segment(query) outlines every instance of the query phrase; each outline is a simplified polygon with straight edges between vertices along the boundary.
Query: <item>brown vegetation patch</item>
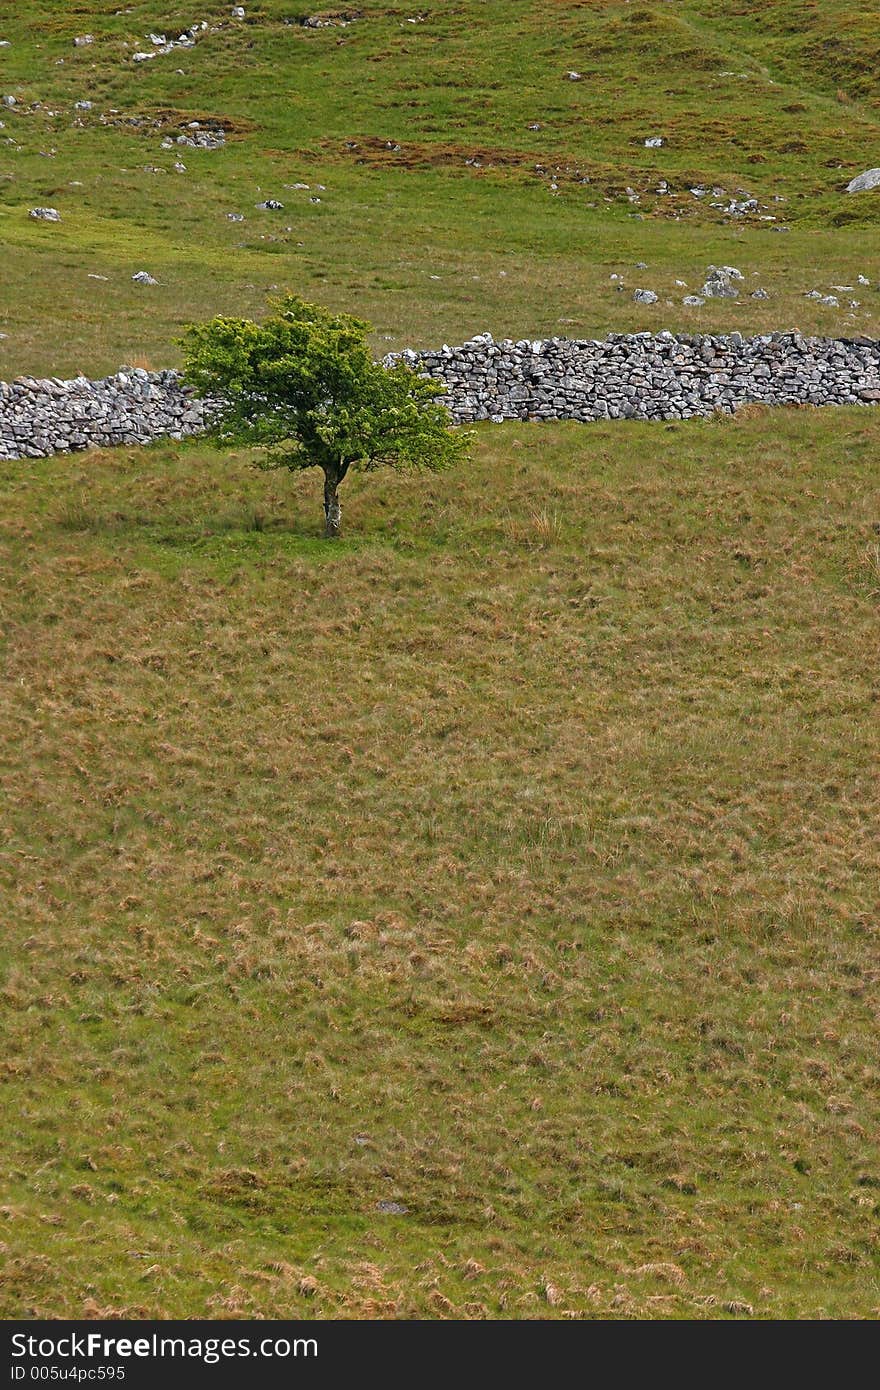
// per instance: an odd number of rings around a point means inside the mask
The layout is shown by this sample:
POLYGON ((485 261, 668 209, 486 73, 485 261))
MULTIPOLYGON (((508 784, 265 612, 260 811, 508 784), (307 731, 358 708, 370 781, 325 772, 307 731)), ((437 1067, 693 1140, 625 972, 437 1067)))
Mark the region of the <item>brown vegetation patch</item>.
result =
MULTIPOLYGON (((320 154, 334 153, 337 157, 350 159, 356 164, 377 169, 424 170, 448 170, 480 176, 492 174, 542 180, 554 188, 583 186, 585 195, 613 199, 637 193, 639 210, 646 214, 692 218, 713 215, 718 211, 695 201, 689 194, 690 187, 702 184, 711 187, 718 178, 693 170, 667 177, 664 192, 657 190, 662 175, 656 170, 599 161, 581 161, 565 155, 553 154, 536 159, 534 152, 501 147, 448 142, 393 141, 370 135, 339 142, 323 140, 320 154)), ((300 157, 313 160, 320 157, 316 152, 300 151, 300 157)), ((736 180, 730 175, 726 187, 735 186, 736 180)))
POLYGON ((156 107, 133 113, 119 113, 102 116, 102 124, 130 129, 142 134, 152 134, 186 130, 194 120, 199 122, 201 129, 208 131, 223 131, 228 139, 242 138, 260 128, 256 122, 242 117, 169 107, 156 107))

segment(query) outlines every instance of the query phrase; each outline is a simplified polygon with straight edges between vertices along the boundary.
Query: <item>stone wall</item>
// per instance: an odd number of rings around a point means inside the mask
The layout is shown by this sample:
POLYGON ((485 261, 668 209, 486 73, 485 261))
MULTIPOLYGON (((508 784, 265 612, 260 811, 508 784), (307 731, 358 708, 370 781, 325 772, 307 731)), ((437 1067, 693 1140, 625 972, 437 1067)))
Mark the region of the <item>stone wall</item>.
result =
POLYGON ((37 458, 60 452, 122 444, 143 444, 164 436, 179 438, 198 432, 203 420, 203 405, 181 386, 177 372, 169 370, 151 374, 141 369, 122 368, 117 375, 94 381, 79 377, 72 380, 20 378, 11 383, 0 383, 0 459, 37 458))
MULTIPOLYGON (((608 418, 677 419, 730 411, 745 403, 831 405, 880 403, 880 341, 807 338, 793 332, 752 337, 663 334, 611 335, 603 340, 495 341, 485 333, 458 347, 391 355, 386 362, 402 359, 421 372, 447 384, 446 402, 454 422, 513 419, 571 419, 585 421, 608 418)), ((124 367, 118 374, 98 381, 22 378, 0 386, 0 459, 36 457, 94 446, 146 443, 161 436, 180 438, 201 430, 205 409, 172 370, 153 373, 124 367)))
POLYGON ((603 340, 495 341, 486 333, 457 348, 444 347, 438 352, 405 352, 398 355, 418 370, 446 382, 452 419, 460 424, 483 419, 572 419, 586 421, 609 418, 672 419, 707 415, 719 410, 729 412, 746 403, 832 405, 880 402, 880 341, 805 338, 794 332, 745 338, 738 333, 722 336, 661 334, 613 334, 603 340))

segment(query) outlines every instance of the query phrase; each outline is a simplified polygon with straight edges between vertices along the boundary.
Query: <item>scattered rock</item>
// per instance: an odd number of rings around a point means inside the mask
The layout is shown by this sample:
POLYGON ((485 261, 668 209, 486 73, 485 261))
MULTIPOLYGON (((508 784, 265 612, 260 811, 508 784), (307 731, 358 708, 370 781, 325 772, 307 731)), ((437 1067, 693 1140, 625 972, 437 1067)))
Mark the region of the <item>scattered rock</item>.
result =
POLYGON ((827 295, 818 290, 813 290, 805 293, 805 297, 829 307, 839 307, 839 301, 837 297, 833 295, 827 295))
POLYGON ((362 12, 357 10, 348 10, 310 16, 299 19, 285 20, 289 24, 298 24, 303 28, 318 29, 332 27, 345 27, 362 17, 362 12))
POLYGON ((700 307, 705 303, 705 299, 701 296, 695 295, 686 295, 682 301, 683 305, 690 307, 700 307))
POLYGON ((233 18, 238 19, 245 19, 245 9, 241 6, 233 6, 231 13, 233 18))
POLYGON ((2 97, 2 105, 9 109, 14 108, 17 104, 17 100, 13 95, 7 94, 2 97))
POLYGON ((150 285, 155 285, 159 283, 153 276, 144 270, 142 270, 132 275, 132 281, 139 284, 150 285))
POLYGON ((657 294, 651 290, 647 289, 635 289, 633 297, 635 302, 642 304, 649 305, 656 303, 658 299, 657 294))
POLYGON ((873 168, 853 178, 846 187, 846 192, 851 193, 869 191, 880 186, 880 168, 873 168))
POLYGON ((395 1201, 381 1200, 376 1203, 376 1210, 383 1214, 387 1214, 402 1215, 407 1214, 409 1209, 404 1205, 395 1201))
POLYGON ((208 129, 202 129, 199 122, 190 122, 188 129, 189 133, 182 133, 176 137, 176 144, 190 147, 211 150, 222 148, 226 142, 226 132, 221 126, 208 129))
POLYGON ((255 205, 258 210, 283 210, 284 206, 280 201, 271 198, 255 205))
POLYGON ((239 223, 244 221, 244 216, 239 213, 231 212, 227 214, 227 219, 235 223, 239 223))
POLYGON ((750 297, 754 299, 763 300, 769 299, 769 293, 763 288, 759 287, 752 292, 750 297))
POLYGON ((166 55, 180 48, 193 49, 198 38, 210 28, 206 20, 192 25, 175 39, 168 40, 165 34, 148 33, 146 36, 153 46, 152 51, 138 51, 133 54, 131 61, 135 63, 140 63, 151 60, 161 55, 166 55))
POLYGON ((60 222, 61 218, 60 214, 57 209, 49 207, 37 207, 30 210, 29 215, 30 219, 54 222, 60 222))
POLYGON ((577 82, 583 80, 582 74, 576 71, 571 70, 565 73, 566 80, 577 82))
POLYGON ((90 34, 86 34, 74 38, 73 43, 74 47, 82 47, 90 45, 94 43, 94 36, 90 34))
POLYGON ((661 148, 665 143, 665 137, 653 136, 644 139, 644 148, 661 148))
POLYGON ((82 100, 75 102, 75 109, 81 111, 89 111, 93 109, 93 103, 89 100, 82 100))

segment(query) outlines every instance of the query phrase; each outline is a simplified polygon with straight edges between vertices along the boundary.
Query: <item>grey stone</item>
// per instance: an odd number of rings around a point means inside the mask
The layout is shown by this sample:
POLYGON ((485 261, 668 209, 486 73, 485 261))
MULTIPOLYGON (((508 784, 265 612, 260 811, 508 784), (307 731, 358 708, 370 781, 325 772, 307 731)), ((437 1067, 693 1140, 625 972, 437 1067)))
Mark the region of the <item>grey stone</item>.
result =
POLYGON ((61 216, 57 209, 49 207, 38 207, 30 210, 29 215, 30 219, 54 222, 60 222, 61 216))
POLYGON ((736 267, 710 265, 707 271, 706 280, 700 292, 706 297, 725 298, 737 298, 739 294, 737 283, 744 280, 743 274, 736 267))
POLYGON ((847 186, 846 191, 852 193, 867 191, 880 187, 880 168, 873 168, 862 173, 851 180, 847 186))

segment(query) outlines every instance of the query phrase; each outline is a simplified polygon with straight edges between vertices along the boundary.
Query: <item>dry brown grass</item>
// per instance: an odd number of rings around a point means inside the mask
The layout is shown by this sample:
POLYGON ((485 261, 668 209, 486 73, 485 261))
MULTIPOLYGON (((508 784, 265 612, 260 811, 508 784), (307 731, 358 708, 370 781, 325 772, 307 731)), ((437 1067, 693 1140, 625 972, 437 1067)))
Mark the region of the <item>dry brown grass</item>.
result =
POLYGON ((4 467, 3 687, 5 960, 6 1266, 0 1290, 5 1313, 345 1317, 845 1316, 876 1313, 871 1224, 876 1215, 877 678, 867 654, 876 649, 877 418, 869 412, 800 412, 675 426, 507 427, 484 431, 473 469, 441 479, 354 479, 345 508, 350 538, 335 548, 319 541, 315 480, 261 475, 202 449, 165 448, 4 467))

